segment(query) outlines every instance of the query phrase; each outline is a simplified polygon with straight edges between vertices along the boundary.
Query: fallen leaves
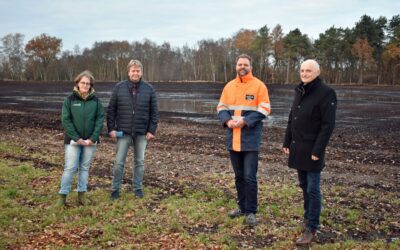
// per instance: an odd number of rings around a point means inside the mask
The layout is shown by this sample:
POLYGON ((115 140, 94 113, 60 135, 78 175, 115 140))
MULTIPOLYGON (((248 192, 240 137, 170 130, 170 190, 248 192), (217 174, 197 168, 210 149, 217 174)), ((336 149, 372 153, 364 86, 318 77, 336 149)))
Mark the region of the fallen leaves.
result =
POLYGON ((29 237, 28 242, 24 245, 24 249, 29 249, 47 248, 51 246, 63 247, 67 245, 76 246, 76 247, 86 245, 89 241, 99 237, 104 233, 101 229, 94 228, 90 229, 86 227, 79 227, 66 230, 64 229, 62 224, 58 225, 52 225, 48 226, 40 233, 34 234, 29 237))

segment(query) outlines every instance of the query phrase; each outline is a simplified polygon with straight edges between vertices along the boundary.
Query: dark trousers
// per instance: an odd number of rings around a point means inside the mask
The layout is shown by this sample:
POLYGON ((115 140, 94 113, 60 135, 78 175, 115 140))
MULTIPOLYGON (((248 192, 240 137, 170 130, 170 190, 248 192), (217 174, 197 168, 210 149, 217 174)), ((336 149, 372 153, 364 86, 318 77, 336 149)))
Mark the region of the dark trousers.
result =
POLYGON ((240 152, 230 151, 230 156, 231 162, 234 170, 235 176, 235 184, 237 192, 238 205, 241 211, 246 214, 251 213, 257 213, 258 202, 257 198, 258 190, 257 180, 258 160, 258 151, 246 151, 240 152))
POLYGON ((304 201, 304 218, 307 222, 307 227, 311 229, 317 230, 320 222, 320 218, 322 203, 321 205, 322 200, 322 196, 320 190, 320 172, 313 172, 298 170, 298 175, 300 187, 302 188, 304 201))

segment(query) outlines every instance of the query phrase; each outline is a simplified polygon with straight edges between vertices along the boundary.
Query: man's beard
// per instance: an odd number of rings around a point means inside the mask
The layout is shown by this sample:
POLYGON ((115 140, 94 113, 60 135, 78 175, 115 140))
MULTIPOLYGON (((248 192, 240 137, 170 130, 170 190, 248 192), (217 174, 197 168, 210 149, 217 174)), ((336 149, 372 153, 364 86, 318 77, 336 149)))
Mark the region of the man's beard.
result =
POLYGON ((141 78, 136 79, 130 78, 130 80, 131 82, 136 83, 140 82, 140 80, 141 78))
POLYGON ((242 77, 248 74, 250 71, 245 69, 242 69, 238 71, 238 75, 242 77))

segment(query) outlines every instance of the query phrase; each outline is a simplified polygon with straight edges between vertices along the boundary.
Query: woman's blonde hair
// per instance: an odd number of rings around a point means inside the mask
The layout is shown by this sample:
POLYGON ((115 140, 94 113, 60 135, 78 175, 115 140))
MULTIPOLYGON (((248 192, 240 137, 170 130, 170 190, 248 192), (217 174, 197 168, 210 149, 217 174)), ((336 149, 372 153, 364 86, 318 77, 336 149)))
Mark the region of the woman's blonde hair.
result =
POLYGON ((83 77, 85 77, 89 78, 90 82, 90 85, 92 88, 95 82, 95 80, 92 73, 88 70, 86 70, 82 72, 75 77, 74 81, 76 85, 78 84, 83 77))

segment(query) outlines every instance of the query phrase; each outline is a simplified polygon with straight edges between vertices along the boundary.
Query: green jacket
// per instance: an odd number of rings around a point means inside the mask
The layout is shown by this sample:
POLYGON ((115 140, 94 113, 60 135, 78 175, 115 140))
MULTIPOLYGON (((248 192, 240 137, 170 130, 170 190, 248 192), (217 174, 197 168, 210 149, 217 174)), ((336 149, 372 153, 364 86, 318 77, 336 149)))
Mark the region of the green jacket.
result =
POLYGON ((75 88, 71 95, 64 99, 62 110, 62 116, 61 118, 63 127, 65 131, 64 144, 70 144, 71 139, 75 141, 82 139, 89 139, 95 142, 99 143, 99 137, 103 127, 104 113, 103 107, 100 100, 96 96, 93 89, 86 99, 83 99, 78 91, 75 88))

